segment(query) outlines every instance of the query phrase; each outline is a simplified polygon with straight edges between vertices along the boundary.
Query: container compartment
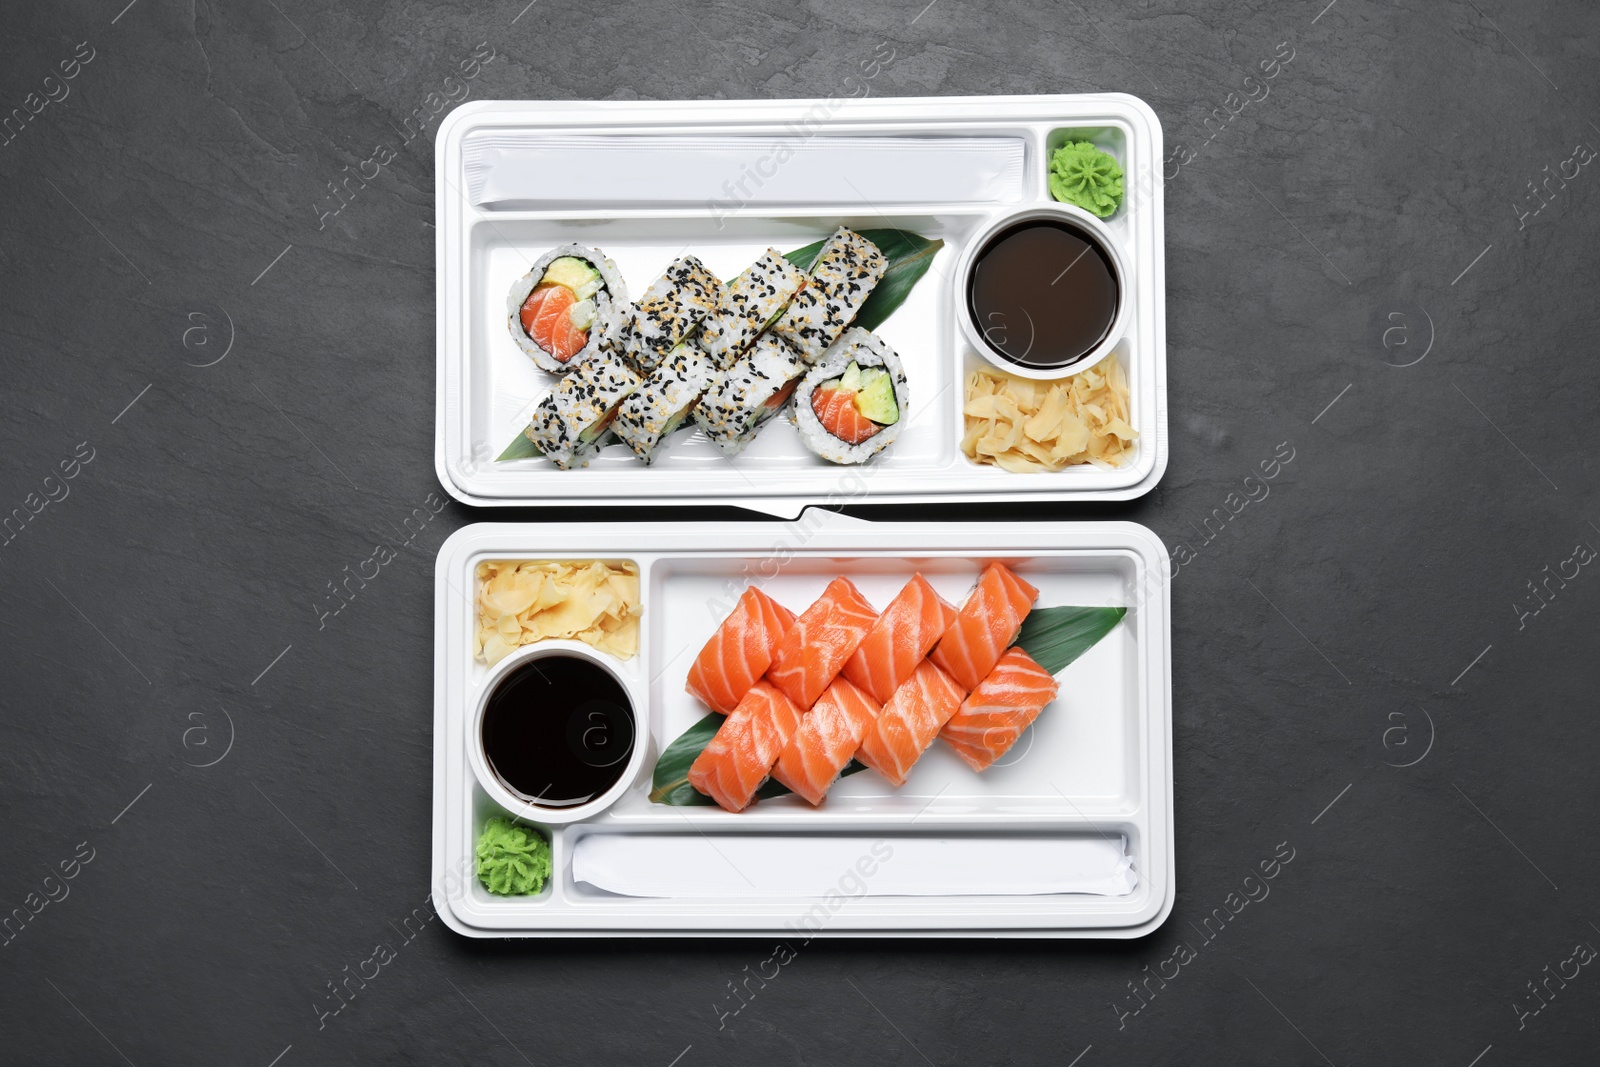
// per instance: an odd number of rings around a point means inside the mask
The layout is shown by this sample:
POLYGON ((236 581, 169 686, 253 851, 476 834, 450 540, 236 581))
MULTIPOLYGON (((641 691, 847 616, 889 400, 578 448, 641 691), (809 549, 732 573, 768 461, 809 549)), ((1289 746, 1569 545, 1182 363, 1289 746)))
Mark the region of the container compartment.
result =
POLYGON ((900 935, 1136 936, 1158 924, 1173 900, 1167 608, 1164 592, 1135 605, 1131 595, 1169 565, 1159 540, 1132 524, 870 524, 812 512, 802 522, 778 526, 625 524, 605 527, 481 524, 458 531, 441 550, 436 576, 435 899, 450 926, 472 936, 576 936, 599 933, 724 935, 781 932, 815 901, 623 897, 575 880, 572 848, 586 834, 770 837, 801 842, 809 836, 938 838, 1105 835, 1125 840, 1139 884, 1122 898, 1078 894, 914 897, 861 895, 817 932, 831 936, 900 935), (682 689, 689 662, 746 585, 755 584, 794 610, 802 610, 834 575, 846 574, 880 610, 915 571, 958 605, 985 561, 1004 560, 1041 589, 1040 604, 1125 605, 1135 610, 1061 676, 1063 693, 1001 764, 977 775, 936 744, 898 791, 868 770, 840 781, 819 809, 793 797, 766 799, 737 815, 712 807, 672 807, 649 802, 650 778, 661 749, 707 711, 682 689), (494 897, 471 876, 474 843, 486 819, 502 812, 478 784, 467 763, 465 722, 488 672, 471 658, 476 564, 483 559, 629 559, 641 569, 641 652, 620 666, 646 688, 642 770, 612 807, 580 823, 538 826, 552 841, 553 877, 541 893, 528 897, 494 897))
POLYGON ((517 200, 476 209, 464 193, 463 146, 468 139, 651 137, 721 144, 731 137, 782 144, 815 109, 818 101, 519 104, 490 102, 463 105, 444 123, 437 141, 439 333, 439 400, 436 465, 442 484, 456 498, 475 505, 730 504, 792 519, 810 502, 914 503, 1132 498, 1150 490, 1167 462, 1161 130, 1151 110, 1131 96, 1074 96, 850 100, 822 113, 819 136, 881 140, 991 137, 1022 144, 1024 164, 1016 195, 954 203, 878 200, 846 206, 820 192, 815 202, 726 200, 720 171, 706 170, 704 198, 594 204, 572 199, 517 200), (850 473, 813 457, 786 420, 774 420, 747 451, 730 462, 697 430, 676 434, 654 467, 644 468, 621 444, 610 445, 584 469, 563 472, 541 459, 494 462, 553 383, 515 345, 504 324, 504 293, 540 253, 567 240, 599 247, 615 260, 636 295, 677 255, 693 251, 726 280, 770 246, 785 251, 821 239, 841 223, 860 229, 894 227, 946 242, 906 303, 877 331, 905 362, 912 400, 899 439, 864 468, 873 472, 852 495, 840 491, 850 473), (1036 477, 971 463, 958 450, 965 371, 975 357, 956 322, 954 264, 980 224, 998 210, 1050 200, 1046 181, 1049 153, 1069 138, 1090 140, 1116 157, 1124 168, 1125 202, 1105 224, 1124 250, 1132 277, 1133 309, 1116 349, 1134 390, 1132 423, 1142 440, 1128 462, 1118 469, 1083 467, 1036 477))

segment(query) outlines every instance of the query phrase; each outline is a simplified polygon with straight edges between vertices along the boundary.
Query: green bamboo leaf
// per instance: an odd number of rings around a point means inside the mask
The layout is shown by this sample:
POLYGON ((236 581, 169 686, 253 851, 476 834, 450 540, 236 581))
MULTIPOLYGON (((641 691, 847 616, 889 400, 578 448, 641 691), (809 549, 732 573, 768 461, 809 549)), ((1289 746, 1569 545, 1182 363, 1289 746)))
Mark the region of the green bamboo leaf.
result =
MULTIPOLYGON (((724 716, 713 712, 706 715, 668 745, 659 758, 654 771, 649 799, 653 802, 674 806, 713 805, 712 799, 696 790, 688 781, 688 769, 710 741, 725 720, 724 716)), ((790 790, 775 780, 770 780, 757 790, 757 798, 768 799, 789 794, 790 790)), ((866 769, 864 765, 852 760, 841 776, 850 775, 866 769)))
MULTIPOLYGON (((873 331, 890 317, 903 303, 912 289, 931 266, 934 257, 944 244, 943 240, 932 240, 898 229, 868 229, 856 231, 877 246, 890 263, 884 276, 864 303, 851 325, 873 331)), ((785 254, 785 258, 802 270, 810 270, 825 242, 817 242, 785 254)))
POLYGON ((1033 610, 1025 619, 1016 643, 1043 668, 1052 674, 1058 674, 1109 633, 1126 614, 1127 608, 1093 607, 1053 607, 1033 610))
POLYGON ((540 457, 542 454, 536 445, 523 433, 519 433, 516 437, 497 458, 497 462, 540 457))
POLYGON ((666 747, 659 758, 654 771, 649 798, 652 802, 676 806, 713 804, 711 799, 695 790, 688 780, 688 772, 691 765, 715 734, 726 717, 713 712, 707 714, 666 747))

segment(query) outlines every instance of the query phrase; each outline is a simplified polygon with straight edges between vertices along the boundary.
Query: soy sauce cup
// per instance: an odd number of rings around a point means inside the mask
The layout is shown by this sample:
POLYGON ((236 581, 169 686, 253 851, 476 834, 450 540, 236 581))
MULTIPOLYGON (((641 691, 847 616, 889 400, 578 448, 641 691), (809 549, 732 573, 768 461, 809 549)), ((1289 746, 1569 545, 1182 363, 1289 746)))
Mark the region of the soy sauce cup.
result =
POLYGON ((1120 243, 1099 218, 1075 206, 1050 201, 1011 209, 992 215, 967 242, 957 262, 955 301, 958 321, 968 342, 987 361, 1010 374, 1032 379, 1056 379, 1089 369, 1110 354, 1126 332, 1133 308, 1132 276, 1120 243))
POLYGON ((491 799, 515 816, 546 824, 579 822, 606 809, 635 783, 646 759, 648 740, 640 686, 622 673, 612 659, 577 641, 547 640, 518 650, 491 668, 468 720, 467 752, 475 777, 491 799))

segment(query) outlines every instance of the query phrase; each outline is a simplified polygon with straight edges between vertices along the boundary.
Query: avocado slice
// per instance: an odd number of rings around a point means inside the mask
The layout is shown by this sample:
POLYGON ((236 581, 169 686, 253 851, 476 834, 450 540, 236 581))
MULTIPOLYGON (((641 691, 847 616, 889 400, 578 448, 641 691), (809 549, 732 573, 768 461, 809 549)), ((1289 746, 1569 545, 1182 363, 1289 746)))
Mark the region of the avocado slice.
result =
POLYGON ((574 257, 559 257, 548 265, 540 284, 560 284, 572 289, 580 300, 586 299, 598 291, 600 284, 600 275, 598 270, 584 260, 574 257))
POLYGON ((877 368, 868 368, 860 372, 861 384, 854 400, 858 412, 869 420, 882 425, 892 425, 898 421, 899 413, 891 375, 885 371, 877 368))

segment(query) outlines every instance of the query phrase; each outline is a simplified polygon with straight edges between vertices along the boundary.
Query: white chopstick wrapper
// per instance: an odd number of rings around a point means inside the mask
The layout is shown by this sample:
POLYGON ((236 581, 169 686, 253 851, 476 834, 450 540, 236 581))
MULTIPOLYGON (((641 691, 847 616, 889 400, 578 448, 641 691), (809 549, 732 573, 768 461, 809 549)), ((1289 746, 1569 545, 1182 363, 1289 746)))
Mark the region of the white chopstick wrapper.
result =
POLYGON ((468 196, 474 206, 506 209, 593 205, 705 207, 725 217, 762 205, 851 205, 870 212, 884 205, 1016 202, 1022 198, 1025 147, 1022 138, 935 136, 817 136, 781 131, 768 135, 704 137, 620 135, 610 137, 496 133, 467 135, 463 147, 468 196))
POLYGON ((615 894, 638 897, 685 898, 816 898, 832 893, 855 897, 1085 894, 1117 897, 1131 893, 1138 882, 1123 837, 1073 836, 938 837, 932 836, 741 835, 720 833, 703 835, 589 833, 577 841, 571 861, 574 879, 615 894))

